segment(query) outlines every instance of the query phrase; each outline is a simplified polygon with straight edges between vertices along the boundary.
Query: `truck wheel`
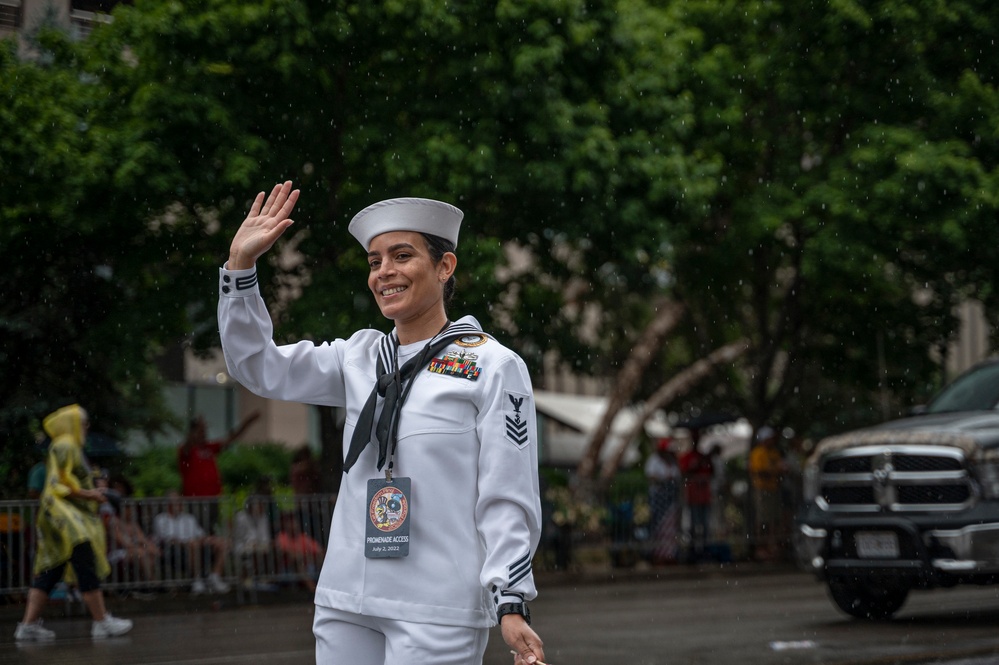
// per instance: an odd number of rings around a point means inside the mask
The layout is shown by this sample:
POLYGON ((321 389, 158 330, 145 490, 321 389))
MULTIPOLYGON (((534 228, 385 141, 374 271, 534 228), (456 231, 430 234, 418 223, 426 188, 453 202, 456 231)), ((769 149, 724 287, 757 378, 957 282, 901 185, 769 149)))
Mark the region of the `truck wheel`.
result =
POLYGON ((871 620, 882 620, 890 618, 904 603, 909 592, 909 588, 902 586, 884 586, 884 581, 871 579, 834 577, 828 580, 828 587, 831 598, 840 609, 847 614, 857 618, 871 620), (883 586, 878 586, 879 581, 883 586))

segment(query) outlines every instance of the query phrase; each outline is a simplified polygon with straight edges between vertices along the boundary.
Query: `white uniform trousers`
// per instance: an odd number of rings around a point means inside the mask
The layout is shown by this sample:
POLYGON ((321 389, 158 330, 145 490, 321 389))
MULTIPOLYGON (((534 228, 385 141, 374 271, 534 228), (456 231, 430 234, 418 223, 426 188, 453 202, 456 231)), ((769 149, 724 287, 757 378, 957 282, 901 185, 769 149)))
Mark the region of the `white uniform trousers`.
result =
POLYGON ((314 633, 316 640, 316 665, 481 665, 489 636, 489 629, 410 622, 355 614, 316 605, 314 619, 314 633))

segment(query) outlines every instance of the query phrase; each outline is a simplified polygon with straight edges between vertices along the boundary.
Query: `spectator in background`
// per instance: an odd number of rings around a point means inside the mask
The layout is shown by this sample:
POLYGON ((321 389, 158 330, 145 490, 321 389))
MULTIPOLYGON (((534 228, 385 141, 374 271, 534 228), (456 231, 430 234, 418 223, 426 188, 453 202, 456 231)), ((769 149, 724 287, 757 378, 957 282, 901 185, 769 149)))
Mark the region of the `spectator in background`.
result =
POLYGON ((308 445, 304 445, 294 453, 291 461, 289 482, 296 496, 307 496, 319 493, 320 473, 318 463, 308 445))
POLYGON ((270 475, 263 475, 258 479, 253 493, 245 500, 243 508, 234 515, 233 545, 238 554, 256 551, 269 551, 272 545, 272 539, 278 520, 277 507, 273 499, 273 481, 270 475))
POLYGON ((709 448, 708 456, 712 464, 711 493, 712 498, 709 523, 710 527, 710 542, 723 543, 727 540, 728 532, 725 511, 728 499, 727 472, 721 446, 716 443, 709 448))
POLYGON ((244 504, 244 508, 235 514, 233 528, 233 548, 237 554, 246 556, 265 555, 270 553, 272 545, 272 527, 269 512, 269 507, 271 500, 270 496, 250 495, 244 504))
POLYGON ((105 526, 107 533, 107 528, 111 518, 117 514, 118 505, 120 504, 120 495, 110 490, 110 476, 108 470, 104 468, 96 469, 94 482, 95 486, 108 499, 101 503, 99 507, 99 514, 105 526))
POLYGON ((700 449, 700 430, 690 429, 691 447, 679 458, 679 465, 683 478, 685 498, 690 517, 691 561, 698 561, 704 556, 709 534, 709 522, 712 499, 711 485, 713 474, 712 461, 700 449))
MULTIPOLYGON (((152 538, 146 534, 139 523, 136 507, 132 501, 122 501, 120 514, 113 514, 108 522, 109 560, 112 564, 120 565, 123 570, 124 581, 140 581, 148 583, 156 580, 156 565, 161 553, 160 548, 152 538)), ((148 600, 148 594, 135 593, 136 597, 148 600)))
POLYGON ((648 484, 650 511, 650 533, 652 542, 650 558, 653 565, 663 565, 676 562, 678 554, 678 538, 680 526, 680 494, 681 472, 672 448, 672 439, 667 436, 658 440, 655 452, 647 459, 644 470, 648 484))
MULTIPOLYGON (((109 552, 109 561, 122 567, 123 581, 129 582, 140 581, 151 583, 157 580, 156 567, 161 551, 154 539, 146 532, 138 505, 130 500, 134 493, 134 487, 127 477, 118 473, 111 475, 108 480, 109 489, 108 495, 116 498, 114 510, 107 525, 109 552)), ((133 591, 132 596, 147 601, 155 596, 149 592, 133 591)))
POLYGON ((763 426, 756 433, 756 444, 750 452, 748 468, 753 495, 754 517, 754 531, 756 546, 756 559, 764 561, 774 561, 780 557, 779 542, 782 512, 781 501, 781 481, 786 469, 786 465, 778 448, 777 435, 774 429, 768 426, 763 426))
MULTIPOLYGON (((217 462, 217 457, 247 430, 250 424, 259 418, 259 412, 254 412, 244 420, 223 439, 211 440, 207 439, 207 426, 203 417, 199 416, 191 420, 186 439, 178 448, 178 468, 182 481, 182 493, 185 498, 216 498, 222 494, 222 481, 217 462)), ((217 500, 206 504, 209 528, 214 529, 217 522, 218 508, 217 500)))
POLYGON ((320 469, 318 461, 307 444, 296 450, 292 457, 289 475, 289 481, 295 496, 295 509, 300 513, 300 527, 307 533, 313 533, 319 526, 313 523, 314 515, 320 514, 320 500, 316 498, 320 491, 320 469))
POLYGON ((284 512, 281 516, 281 527, 276 539, 276 549, 285 571, 295 570, 301 577, 301 581, 311 592, 315 592, 318 572, 325 555, 324 548, 313 538, 301 531, 299 520, 293 512, 284 512))
POLYGON ((268 493, 264 494, 259 493, 249 496, 246 500, 243 508, 234 515, 232 542, 233 548, 239 560, 241 576, 246 587, 262 590, 268 588, 266 584, 257 585, 255 578, 273 569, 274 558, 273 535, 274 528, 271 518, 272 496, 268 493))
POLYGON ((125 476, 116 474, 109 477, 109 483, 110 489, 123 499, 130 498, 134 493, 134 488, 132 484, 125 476))
POLYGON ((27 492, 28 498, 35 500, 40 498, 45 485, 46 475, 46 462, 44 458, 31 467, 28 474, 27 485, 27 492))
MULTIPOLYGON (((216 593, 227 593, 230 587, 222 578, 228 544, 224 538, 207 534, 195 516, 183 510, 180 497, 176 491, 170 491, 167 496, 167 510, 158 514, 154 519, 154 534, 164 549, 169 548, 186 556, 194 581, 191 588, 192 594, 200 594, 209 591, 216 593), (206 578, 202 579, 205 555, 210 553, 211 572, 206 578)), ((170 557, 175 560, 181 557, 170 557)))
POLYGON ((58 410, 45 418, 42 426, 52 439, 49 449, 46 470, 46 483, 41 497, 36 529, 38 539, 34 562, 34 575, 22 621, 17 625, 14 636, 16 642, 53 640, 56 634, 42 625, 41 614, 55 585, 66 575, 68 580, 75 579, 85 604, 93 619, 91 637, 103 638, 121 635, 132 629, 132 621, 113 617, 106 609, 100 582, 109 572, 106 551, 105 531, 98 513, 98 506, 106 501, 105 493, 95 488, 93 472, 83 452, 89 421, 87 412, 78 405, 74 404, 58 410))
POLYGON ((782 514, 780 540, 785 551, 790 551, 791 527, 796 513, 803 502, 803 478, 804 468, 807 456, 804 447, 804 442, 800 436, 794 435, 787 440, 787 448, 783 455, 783 459, 785 464, 781 487, 782 497, 782 514))

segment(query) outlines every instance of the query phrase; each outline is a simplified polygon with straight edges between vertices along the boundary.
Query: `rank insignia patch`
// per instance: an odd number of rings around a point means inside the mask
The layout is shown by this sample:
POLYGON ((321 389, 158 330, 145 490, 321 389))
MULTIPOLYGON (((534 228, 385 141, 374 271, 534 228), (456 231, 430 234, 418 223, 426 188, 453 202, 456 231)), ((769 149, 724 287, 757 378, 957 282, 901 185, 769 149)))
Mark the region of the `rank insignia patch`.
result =
POLYGON ((468 348, 476 347, 485 344, 488 339, 485 335, 477 334, 471 334, 462 336, 454 340, 454 343, 460 346, 468 348))
POLYGON ((451 350, 442 358, 432 360, 428 367, 428 371, 449 376, 461 377, 474 381, 479 377, 481 370, 476 364, 477 355, 470 353, 451 350))
POLYGON ((526 446, 529 441, 526 401, 529 400, 527 396, 508 391, 504 391, 505 398, 504 403, 505 437, 519 448, 526 446))

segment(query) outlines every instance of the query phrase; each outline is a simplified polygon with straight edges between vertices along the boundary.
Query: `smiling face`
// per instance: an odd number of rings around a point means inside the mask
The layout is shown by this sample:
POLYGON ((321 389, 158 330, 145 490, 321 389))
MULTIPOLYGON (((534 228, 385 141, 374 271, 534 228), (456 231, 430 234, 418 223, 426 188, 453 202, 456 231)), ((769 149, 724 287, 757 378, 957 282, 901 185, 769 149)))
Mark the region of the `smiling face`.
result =
POLYGON ((369 270, 368 285, 383 315, 395 322, 401 343, 405 344, 429 338, 436 334, 446 320, 443 299, 443 284, 452 274, 456 265, 455 254, 447 253, 435 265, 423 236, 417 232, 395 231, 376 236, 370 243, 368 255, 369 270))

